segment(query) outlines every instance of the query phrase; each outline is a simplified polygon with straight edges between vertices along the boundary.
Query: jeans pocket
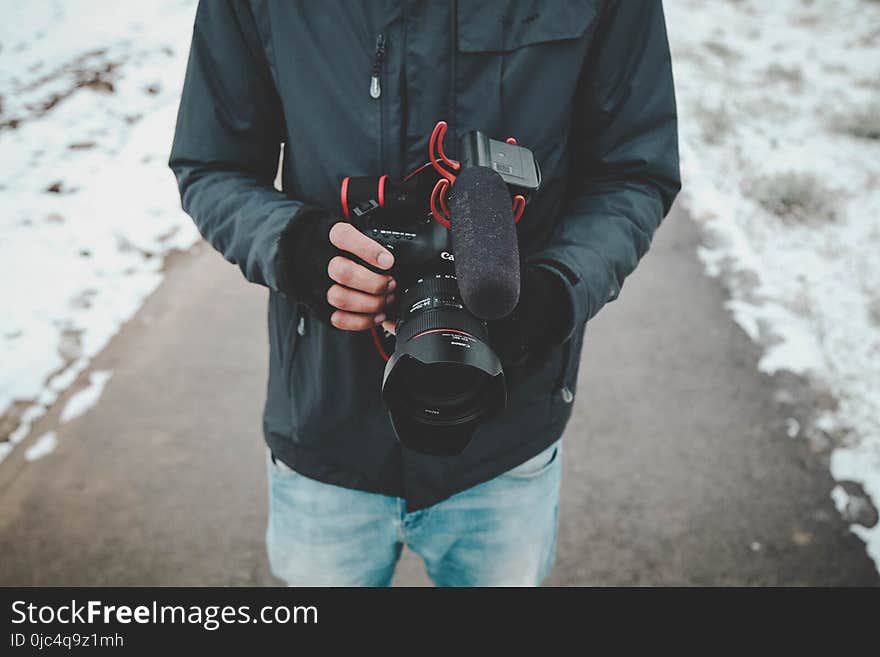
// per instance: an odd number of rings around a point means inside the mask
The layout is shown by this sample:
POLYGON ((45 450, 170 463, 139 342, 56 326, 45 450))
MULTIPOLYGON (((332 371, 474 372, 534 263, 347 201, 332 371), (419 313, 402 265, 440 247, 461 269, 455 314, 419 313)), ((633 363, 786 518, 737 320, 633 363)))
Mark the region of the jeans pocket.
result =
POLYGON ((515 478, 532 478, 537 477, 551 469, 555 463, 559 454, 561 447, 561 441, 557 441, 535 456, 527 460, 521 464, 507 471, 503 476, 515 478))

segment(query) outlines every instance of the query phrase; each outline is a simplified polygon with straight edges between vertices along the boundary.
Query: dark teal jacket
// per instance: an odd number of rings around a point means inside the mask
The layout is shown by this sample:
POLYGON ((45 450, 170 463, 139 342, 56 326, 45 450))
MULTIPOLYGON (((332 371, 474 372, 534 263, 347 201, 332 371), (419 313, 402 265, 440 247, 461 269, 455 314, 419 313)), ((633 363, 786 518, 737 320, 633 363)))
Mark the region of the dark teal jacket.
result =
POLYGON ((404 497, 410 509, 424 508, 495 476, 534 455, 559 437, 570 415, 586 322, 607 302, 617 297, 626 276, 634 269, 679 189, 676 114, 669 52, 661 2, 630 0, 463 0, 459 1, 325 0, 321 2, 210 0, 199 5, 170 164, 178 180, 184 209, 192 216, 202 235, 252 282, 269 287, 270 370, 263 425, 267 443, 278 457, 304 475, 337 485, 404 497), (574 311, 566 342, 554 350, 546 366, 511 389, 508 410, 479 428, 469 448, 459 457, 428 457, 400 448, 379 395, 383 366, 366 333, 343 332, 311 319, 305 306, 279 293, 276 261, 279 235, 306 202, 339 209, 339 183, 344 176, 401 176, 426 161, 428 135, 441 118, 450 123, 447 145, 474 128, 500 139, 511 136, 533 150, 543 170, 543 187, 519 223, 520 250, 527 258, 563 279, 574 311), (379 64, 381 93, 374 99, 370 90, 378 34, 384 35, 385 53, 379 64), (273 187, 282 142, 284 149, 281 192, 273 187))

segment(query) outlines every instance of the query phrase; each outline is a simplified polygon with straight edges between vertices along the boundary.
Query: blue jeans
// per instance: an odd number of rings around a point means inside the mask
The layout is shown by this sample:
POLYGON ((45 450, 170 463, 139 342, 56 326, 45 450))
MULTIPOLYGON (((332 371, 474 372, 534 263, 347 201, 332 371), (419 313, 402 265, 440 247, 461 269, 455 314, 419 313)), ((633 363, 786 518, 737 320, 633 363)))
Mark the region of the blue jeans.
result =
POLYGON ((299 474, 269 455, 269 516, 267 534, 268 557, 273 574, 291 586, 389 586, 404 544, 424 559, 429 576, 437 586, 534 586, 541 583, 554 563, 561 471, 561 440, 544 451, 502 475, 457 494, 429 508, 408 512, 402 499, 322 483, 299 474))

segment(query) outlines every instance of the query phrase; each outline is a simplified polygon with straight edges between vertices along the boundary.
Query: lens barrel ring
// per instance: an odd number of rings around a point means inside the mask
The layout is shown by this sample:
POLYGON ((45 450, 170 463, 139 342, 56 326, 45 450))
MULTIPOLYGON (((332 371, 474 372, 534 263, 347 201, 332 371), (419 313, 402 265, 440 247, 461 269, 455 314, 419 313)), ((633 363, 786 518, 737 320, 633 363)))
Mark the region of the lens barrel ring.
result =
POLYGON ((434 275, 436 276, 425 277, 408 286, 401 296, 401 303, 402 307, 409 307, 416 301, 427 296, 454 299, 461 303, 460 291, 458 287, 456 278, 451 275, 434 275))
POLYGON ((397 342, 401 344, 426 331, 442 329, 465 332, 482 341, 487 342, 488 336, 485 323, 474 316, 464 308, 455 277, 448 275, 438 275, 421 279, 407 289, 402 296, 400 305, 403 309, 397 331, 397 342))
POLYGON ((484 342, 488 342, 488 335, 484 323, 467 313, 454 309, 435 309, 414 314, 399 325, 397 335, 397 341, 401 344, 426 331, 445 329, 456 332, 464 332, 484 342))

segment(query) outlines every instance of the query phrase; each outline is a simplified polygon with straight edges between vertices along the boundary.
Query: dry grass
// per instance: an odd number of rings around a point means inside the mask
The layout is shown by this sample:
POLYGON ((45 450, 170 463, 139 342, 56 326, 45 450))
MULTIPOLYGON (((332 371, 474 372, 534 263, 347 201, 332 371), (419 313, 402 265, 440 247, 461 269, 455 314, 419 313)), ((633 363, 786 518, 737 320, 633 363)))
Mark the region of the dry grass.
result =
POLYGON ((700 126, 701 132, 701 136, 704 142, 711 145, 717 145, 723 142, 728 135, 733 131, 734 126, 734 122, 733 118, 724 104, 713 107, 701 103, 695 108, 694 115, 700 126))
POLYGON ((721 59, 729 63, 735 62, 742 59, 742 54, 717 40, 709 39, 702 42, 703 47, 721 59))
POLYGON ((880 103, 875 103, 867 107, 853 112, 847 115, 838 116, 834 121, 834 127, 838 132, 862 139, 873 140, 880 140, 880 103))
POLYGON ((876 327, 880 328, 880 294, 870 301, 868 309, 868 315, 870 320, 876 327))
POLYGON ((769 65, 765 70, 764 75, 765 80, 770 83, 782 83, 788 85, 792 91, 799 92, 803 89, 804 83, 803 73, 800 68, 783 66, 777 63, 769 65))
POLYGON ((835 221, 838 217, 835 205, 836 194, 822 182, 820 178, 812 174, 787 172, 753 180, 745 189, 746 194, 767 210, 785 220, 803 224, 818 225, 835 221))

